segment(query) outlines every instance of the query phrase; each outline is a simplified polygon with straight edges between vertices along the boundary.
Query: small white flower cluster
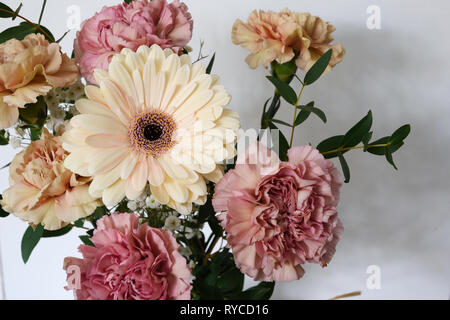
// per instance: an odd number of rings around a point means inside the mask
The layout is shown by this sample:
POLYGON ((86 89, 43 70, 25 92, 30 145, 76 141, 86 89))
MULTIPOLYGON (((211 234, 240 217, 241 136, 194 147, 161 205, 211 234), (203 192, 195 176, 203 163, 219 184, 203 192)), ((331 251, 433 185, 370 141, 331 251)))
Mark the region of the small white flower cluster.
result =
POLYGON ((16 136, 11 136, 9 140, 9 142, 13 149, 17 149, 22 147, 22 139, 20 137, 16 136))
POLYGON ((75 101, 84 96, 84 86, 80 79, 71 86, 67 88, 57 88, 53 89, 47 93, 45 97, 44 97, 50 113, 50 118, 48 123, 49 127, 55 131, 58 131, 58 128, 63 124, 66 117, 67 113, 71 114, 72 116, 78 113, 75 106, 75 101))
POLYGON ((157 209, 161 207, 161 204, 156 200, 154 196, 150 194, 150 196, 147 192, 143 192, 136 200, 129 200, 127 204, 128 209, 129 209, 134 212, 139 211, 145 209, 157 209))

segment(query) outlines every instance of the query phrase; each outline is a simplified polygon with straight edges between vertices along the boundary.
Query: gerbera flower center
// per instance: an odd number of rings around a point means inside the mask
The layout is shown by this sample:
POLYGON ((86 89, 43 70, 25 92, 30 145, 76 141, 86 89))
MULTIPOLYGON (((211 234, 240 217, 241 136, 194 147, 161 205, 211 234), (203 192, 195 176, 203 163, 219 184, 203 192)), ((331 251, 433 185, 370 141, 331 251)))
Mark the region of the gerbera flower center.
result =
POLYGON ((159 110, 151 110, 136 114, 130 124, 128 131, 128 138, 131 146, 136 152, 143 153, 149 156, 157 157, 164 153, 168 152, 175 144, 173 137, 176 128, 176 124, 171 115, 168 114, 159 110))
POLYGON ((149 124, 144 128, 144 135, 147 140, 152 141, 158 140, 162 135, 163 131, 159 124, 153 123, 149 124))

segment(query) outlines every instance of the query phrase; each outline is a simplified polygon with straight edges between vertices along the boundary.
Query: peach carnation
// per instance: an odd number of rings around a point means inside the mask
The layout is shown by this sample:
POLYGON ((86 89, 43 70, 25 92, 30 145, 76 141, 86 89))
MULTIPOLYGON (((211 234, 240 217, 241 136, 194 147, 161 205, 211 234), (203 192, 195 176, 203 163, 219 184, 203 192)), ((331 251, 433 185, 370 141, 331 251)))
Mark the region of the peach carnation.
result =
POLYGON ((19 113, 18 108, 24 108, 26 104, 36 102, 38 96, 44 95, 53 88, 58 87, 65 87, 74 83, 79 77, 78 69, 74 61, 70 59, 67 55, 60 52, 61 48, 57 43, 50 43, 40 34, 29 34, 22 40, 12 39, 0 44, 0 129, 8 128, 15 124, 18 119, 19 113))
POLYGON ((242 272, 258 281, 290 281, 298 279, 305 273, 301 265, 308 261, 326 266, 333 256, 342 228, 336 209, 339 198, 339 189, 342 183, 341 176, 330 160, 325 159, 317 150, 310 146, 296 147, 289 149, 289 162, 280 162, 276 154, 259 144, 253 144, 244 155, 239 156, 235 169, 229 171, 216 186, 213 201, 214 209, 220 213, 218 217, 227 234, 227 241, 233 252, 236 264, 242 272))
POLYGON ((150 227, 146 224, 139 225, 139 215, 129 213, 114 213, 110 216, 105 216, 97 222, 97 227, 91 240, 95 246, 81 245, 78 250, 84 255, 82 259, 67 257, 64 262, 64 268, 67 272, 69 286, 65 289, 74 289, 76 299, 84 300, 190 300, 191 285, 189 283, 192 275, 184 257, 177 251, 179 246, 172 234, 168 231, 150 227), (78 274, 80 279, 71 279, 78 274), (79 273, 75 273, 78 269, 79 273))
POLYGON ((46 230, 57 230, 72 222, 91 214, 101 202, 91 197, 88 192, 90 179, 80 177, 64 167, 64 160, 68 153, 63 150, 61 137, 53 136, 44 128, 41 139, 33 142, 23 151, 16 155, 10 166, 10 187, 3 192, 3 199, 1 203, 3 209, 34 225, 42 224, 46 230))
POLYGON ((107 70, 113 55, 120 52, 124 47, 135 51, 142 45, 150 46, 157 43, 163 49, 170 48, 178 53, 191 40, 193 24, 190 14, 186 5, 178 0, 174 0, 170 5, 166 0, 155 0, 151 1, 143 0, 141 1, 133 1, 129 4, 122 4, 103 8, 101 11, 83 23, 74 44, 75 56, 80 67, 82 75, 91 83, 96 84, 93 72, 96 68, 107 70))
POLYGON ((333 40, 331 33, 336 29, 331 25, 317 17, 312 16, 308 13, 294 13, 286 9, 281 12, 266 11, 260 10, 259 12, 255 10, 251 13, 246 24, 239 19, 233 24, 232 35, 232 40, 234 44, 240 45, 252 53, 245 59, 251 68, 256 68, 260 65, 266 66, 273 61, 280 63, 284 63, 289 61, 297 55, 296 61, 296 65, 303 70, 307 71, 321 55, 331 48, 333 49, 333 55, 329 64, 328 71, 335 65, 342 60, 345 50, 340 44, 330 45, 333 40))

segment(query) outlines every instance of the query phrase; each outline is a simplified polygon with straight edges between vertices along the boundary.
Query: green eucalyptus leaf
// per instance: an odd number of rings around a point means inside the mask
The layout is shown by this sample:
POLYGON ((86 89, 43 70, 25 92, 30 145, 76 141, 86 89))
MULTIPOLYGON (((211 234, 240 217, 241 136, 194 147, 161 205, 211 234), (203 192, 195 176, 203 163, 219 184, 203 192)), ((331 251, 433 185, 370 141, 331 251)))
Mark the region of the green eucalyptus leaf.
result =
MULTIPOLYGON (((369 146, 387 144, 389 141, 390 137, 386 136, 370 143, 367 147, 367 152, 372 153, 370 154, 378 155, 382 156, 385 155, 385 148, 384 146, 378 147, 371 147, 369 146)), ((394 153, 405 143, 401 142, 399 143, 393 144, 389 146, 390 153, 394 153)))
POLYGON ((88 245, 94 247, 95 247, 95 246, 91 240, 90 241, 90 236, 86 235, 82 235, 78 237, 80 238, 80 240, 84 243, 82 244, 88 245))
POLYGON ((213 64, 214 66, 215 57, 216 53, 214 53, 206 69, 206 74, 210 74, 212 70, 213 64))
POLYGON ((384 148, 385 150, 385 154, 386 160, 396 169, 394 170, 398 170, 398 169, 393 160, 392 153, 389 148, 390 147, 386 147, 384 148))
POLYGON ((15 10, 14 10, 5 4, 0 2, 0 18, 10 18, 14 17, 15 13, 15 10), (10 12, 5 12, 5 11, 9 11, 10 12))
POLYGON ((306 121, 309 116, 310 116, 311 112, 304 110, 300 110, 300 111, 296 118, 295 122, 295 126, 297 126, 301 124, 305 121, 306 121))
POLYGON ((283 161, 288 161, 288 158, 287 153, 289 149, 289 144, 286 138, 282 132, 275 124, 271 123, 270 123, 269 127, 273 130, 278 130, 279 132, 279 158, 283 161))
MULTIPOLYGON (((21 40, 25 38, 28 34, 37 33, 41 33, 37 26, 38 25, 31 24, 27 22, 21 22, 19 25, 9 28, 0 33, 0 43, 2 43, 14 38, 14 39, 21 40)), ((50 31, 46 27, 42 26, 38 26, 48 34, 45 36, 48 41, 53 42, 55 41, 54 37, 50 31)))
POLYGON ((342 146, 346 148, 349 147, 353 147, 359 144, 367 133, 370 131, 372 124, 373 119, 372 118, 372 114, 370 110, 367 115, 364 117, 345 134, 342 141, 342 146))
POLYGON ((279 124, 290 127, 292 127, 292 125, 284 121, 276 119, 272 119, 271 122, 279 124))
POLYGON ((78 220, 74 222, 74 226, 80 228, 84 226, 84 218, 82 218, 78 219, 78 220))
POLYGON ((35 247, 43 235, 44 229, 41 224, 37 225, 35 229, 34 229, 30 226, 27 228, 23 236, 21 244, 21 248, 22 258, 25 264, 26 263, 27 263, 32 252, 35 247))
POLYGON ((339 153, 338 156, 342 169, 344 176, 344 182, 347 183, 350 181, 350 172, 348 164, 346 160, 342 154, 343 153, 339 153))
POLYGON ((368 132, 363 136, 362 141, 362 142, 364 146, 364 151, 368 150, 367 149, 367 145, 368 145, 371 138, 372 138, 373 133, 374 132, 370 131, 368 132))
POLYGON ((72 226, 70 225, 68 225, 58 230, 51 231, 47 230, 44 230, 42 237, 45 238, 58 237, 66 234, 72 230, 72 226))
POLYGON ((327 119, 325 114, 323 111, 316 107, 314 107, 314 102, 312 101, 305 105, 301 105, 297 107, 301 109, 302 110, 304 110, 310 113, 314 113, 316 115, 325 123, 327 122, 327 119))
POLYGON ((402 142, 409 134, 411 129, 409 124, 405 124, 407 125, 404 125, 395 131, 391 136, 389 140, 390 143, 392 144, 396 144, 402 142))
POLYGON ((275 284, 275 282, 260 282, 259 284, 244 291, 235 296, 235 299, 242 300, 269 300, 272 295, 274 290, 275 284))
MULTIPOLYGON (((328 152, 334 150, 335 150, 341 147, 342 138, 345 136, 341 135, 336 135, 338 136, 333 136, 324 140, 317 145, 317 149, 322 153, 328 152)), ((329 154, 324 155, 324 157, 328 159, 331 158, 338 156, 338 152, 334 152, 329 154)), ((345 151, 344 151, 340 153, 345 153, 345 151)))
POLYGON ((331 58, 332 54, 332 49, 329 49, 327 52, 322 55, 308 71, 305 76, 304 79, 304 83, 305 85, 309 85, 313 83, 318 79, 320 78, 320 77, 326 69, 331 58))
POLYGON ((283 97, 286 101, 292 105, 295 105, 297 101, 297 96, 293 88, 286 83, 273 76, 268 76, 266 77, 269 81, 273 82, 272 83, 276 88, 281 97, 283 97))

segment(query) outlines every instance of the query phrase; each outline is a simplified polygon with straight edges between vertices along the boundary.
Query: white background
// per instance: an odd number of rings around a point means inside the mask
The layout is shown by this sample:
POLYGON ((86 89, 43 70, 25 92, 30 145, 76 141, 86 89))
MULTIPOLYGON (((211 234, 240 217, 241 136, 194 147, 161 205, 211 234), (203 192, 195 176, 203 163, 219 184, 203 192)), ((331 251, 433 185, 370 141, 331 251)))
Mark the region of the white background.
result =
MULTIPOLYGON (((324 299, 355 290, 362 290, 362 299, 449 299, 450 270, 449 239, 450 231, 449 192, 450 170, 449 157, 450 128, 449 19, 450 5, 448 1, 434 1, 292 0, 263 1, 249 0, 186 0, 195 21, 193 41, 189 44, 197 51, 200 39, 205 41, 205 53, 217 52, 213 71, 218 74, 233 97, 231 107, 241 113, 243 128, 257 128, 263 102, 271 95, 272 87, 264 77, 267 73, 265 69, 250 70, 244 61, 247 51, 231 44, 230 33, 235 18, 245 20, 253 8, 280 10, 287 7, 294 11, 308 11, 336 25, 335 39, 348 50, 344 60, 335 70, 304 91, 304 102, 314 100, 328 115, 327 126, 313 116, 296 131, 296 144, 316 144, 326 137, 343 133, 371 109, 374 116, 375 138, 387 135, 404 123, 412 123, 412 132, 405 145, 394 157, 401 170, 395 171, 383 158, 356 151, 347 154, 352 176, 350 184, 344 186, 339 212, 345 226, 345 233, 337 248, 337 254, 328 267, 323 269, 317 265, 306 266, 306 274, 300 281, 277 284, 273 299, 324 299), (374 264, 381 268, 381 290, 370 290, 366 287, 367 267, 374 264), (368 5, 378 5, 381 10, 381 30, 369 30, 366 26, 368 5)), ((23 264, 20 254, 20 240, 27 225, 12 215, 0 221, 0 240, 8 299, 70 299, 73 295, 63 289, 65 277, 62 267, 64 256, 77 255, 78 238, 76 230, 61 238, 43 240, 33 253, 27 265, 23 264)), ((119 0, 49 0, 43 22, 58 38, 66 30, 67 6, 74 4, 80 5, 82 19, 88 18, 104 5, 117 4, 119 0)), ((22 0, 24 6, 21 13, 36 22, 40 9, 40 0, 22 0)), ((0 153, 0 166, 9 163, 15 151, 3 146, 0 153)), ((70 54, 75 34, 73 30, 62 42, 63 50, 70 54)), ((0 191, 7 188, 7 169, 0 172, 0 191)), ((284 106, 278 118, 289 120, 292 116, 289 107, 284 106)), ((2 30, 17 23, 2 19, 0 25, 2 30)), ((6 4, 16 8, 20 1, 6 0, 6 4)))

